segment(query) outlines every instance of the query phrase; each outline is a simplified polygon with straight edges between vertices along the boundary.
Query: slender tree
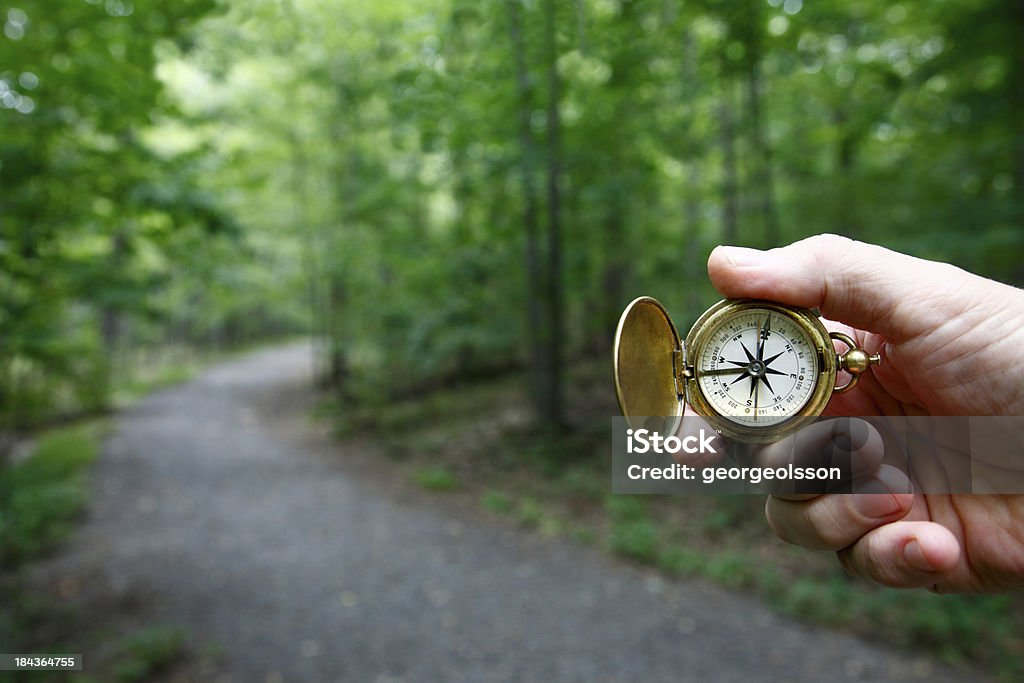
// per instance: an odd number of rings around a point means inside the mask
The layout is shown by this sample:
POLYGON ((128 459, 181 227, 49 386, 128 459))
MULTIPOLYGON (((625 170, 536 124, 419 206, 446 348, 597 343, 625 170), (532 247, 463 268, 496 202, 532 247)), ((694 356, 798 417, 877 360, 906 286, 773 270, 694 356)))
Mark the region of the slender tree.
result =
POLYGON ((543 392, 543 408, 547 424, 557 427, 563 425, 563 366, 564 322, 560 177, 562 171, 559 106, 561 87, 558 65, 557 22, 556 0, 545 0, 545 39, 547 67, 547 197, 548 222, 547 227, 547 265, 545 297, 548 307, 546 350, 546 380, 543 392))

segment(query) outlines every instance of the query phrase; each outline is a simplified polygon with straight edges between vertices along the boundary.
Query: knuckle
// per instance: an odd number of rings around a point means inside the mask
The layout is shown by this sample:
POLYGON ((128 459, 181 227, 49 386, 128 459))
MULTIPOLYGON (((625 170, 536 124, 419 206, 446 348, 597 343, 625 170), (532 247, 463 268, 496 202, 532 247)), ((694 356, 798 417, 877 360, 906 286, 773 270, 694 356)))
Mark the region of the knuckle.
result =
POLYGON ((873 580, 883 586, 894 588, 901 588, 910 585, 904 568, 892 560, 883 544, 874 541, 878 539, 867 539, 864 544, 864 551, 861 560, 865 573, 873 580))
POLYGON ((800 243, 805 245, 811 249, 814 253, 827 253, 833 251, 843 251, 851 247, 856 242, 848 237, 832 233, 821 233, 801 240, 800 243))
POLYGON ((788 543, 802 547, 809 547, 806 541, 805 534, 801 532, 801 510, 806 504, 801 502, 789 501, 770 496, 767 501, 765 513, 768 524, 778 538, 788 543))
POLYGON ((833 495, 820 498, 817 505, 813 506, 806 512, 806 523, 813 531, 813 535, 817 542, 817 549, 828 550, 837 550, 847 546, 856 538, 851 538, 851 534, 861 535, 860 526, 841 509, 846 496, 839 498, 833 495))
POLYGON ((838 513, 836 502, 833 496, 825 496, 805 501, 792 501, 769 497, 765 510, 766 518, 770 527, 781 540, 811 550, 836 550, 851 544, 850 531, 851 525, 844 515, 838 513))

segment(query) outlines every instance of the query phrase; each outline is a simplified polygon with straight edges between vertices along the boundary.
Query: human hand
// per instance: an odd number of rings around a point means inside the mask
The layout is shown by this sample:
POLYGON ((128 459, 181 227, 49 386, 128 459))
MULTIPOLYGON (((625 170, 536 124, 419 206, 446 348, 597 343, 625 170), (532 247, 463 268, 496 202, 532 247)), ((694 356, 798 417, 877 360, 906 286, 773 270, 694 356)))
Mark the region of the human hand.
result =
MULTIPOLYGON (((930 262, 836 236, 822 234, 769 252, 735 247, 716 247, 708 261, 711 281, 724 296, 760 298, 820 310, 829 330, 845 332, 870 353, 882 352, 883 365, 861 376, 857 390, 833 397, 826 415, 1024 415, 1024 365, 1017 360, 1024 343, 1024 292, 941 263, 930 262)), ((1003 591, 1024 589, 1024 495, 932 495, 901 493, 882 476, 877 479, 887 492, 819 496, 801 500, 770 496, 766 508, 767 519, 780 538, 804 547, 837 551, 841 563, 850 572, 892 587, 928 587, 941 592, 1003 591)))

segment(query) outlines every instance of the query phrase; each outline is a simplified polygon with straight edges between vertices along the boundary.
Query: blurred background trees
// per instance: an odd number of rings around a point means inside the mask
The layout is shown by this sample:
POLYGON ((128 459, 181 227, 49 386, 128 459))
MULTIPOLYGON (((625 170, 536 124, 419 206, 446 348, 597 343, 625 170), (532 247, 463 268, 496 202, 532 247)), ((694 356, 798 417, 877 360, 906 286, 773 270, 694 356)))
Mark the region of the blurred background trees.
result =
POLYGON ((619 310, 640 292, 659 296, 685 322, 715 300, 702 266, 712 245, 724 242, 767 247, 823 231, 839 232, 1020 284, 1024 241, 1024 16, 1017 0, 947 0, 927 2, 760 0, 408 0, 403 2, 72 0, 7 1, 0 8, 0 411, 6 427, 18 427, 60 411, 102 407, 121 360, 133 349, 180 344, 231 346, 274 335, 309 331, 317 339, 319 376, 346 402, 373 403, 460 381, 523 370, 539 425, 557 430, 567 423, 564 372, 571 365, 607 355, 619 310))

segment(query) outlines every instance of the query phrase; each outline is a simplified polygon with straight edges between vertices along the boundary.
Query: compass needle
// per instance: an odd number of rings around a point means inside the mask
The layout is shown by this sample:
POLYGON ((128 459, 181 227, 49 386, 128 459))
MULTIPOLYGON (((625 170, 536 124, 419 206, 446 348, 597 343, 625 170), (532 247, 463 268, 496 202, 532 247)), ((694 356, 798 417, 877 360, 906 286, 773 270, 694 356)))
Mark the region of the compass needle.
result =
POLYGON ((766 316, 764 328, 758 331, 758 345, 757 360, 760 361, 763 359, 764 347, 769 333, 771 317, 770 311, 766 316))
POLYGON ((701 375, 712 376, 746 373, 746 363, 741 367, 730 368, 706 369, 701 371, 701 375))
POLYGON ((737 378, 737 379, 730 383, 730 385, 735 384, 740 381, 749 377, 750 377, 749 373, 748 373, 744 370, 740 377, 737 378))
POLYGON ((758 392, 757 390, 758 382, 756 378, 754 378, 754 383, 755 387, 754 394, 754 420, 756 421, 758 417, 758 392))

